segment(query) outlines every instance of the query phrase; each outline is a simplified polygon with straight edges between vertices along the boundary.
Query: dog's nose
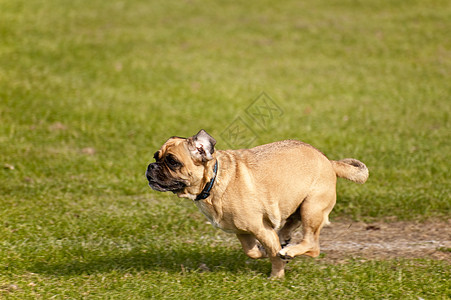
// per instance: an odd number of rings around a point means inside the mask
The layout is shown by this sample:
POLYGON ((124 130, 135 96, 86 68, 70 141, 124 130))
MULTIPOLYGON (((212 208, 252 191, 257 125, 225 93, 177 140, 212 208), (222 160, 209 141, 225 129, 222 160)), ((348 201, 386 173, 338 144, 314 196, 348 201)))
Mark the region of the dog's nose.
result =
POLYGON ((146 173, 146 177, 148 181, 152 180, 152 175, 151 175, 153 170, 157 167, 155 163, 152 163, 148 165, 146 173))

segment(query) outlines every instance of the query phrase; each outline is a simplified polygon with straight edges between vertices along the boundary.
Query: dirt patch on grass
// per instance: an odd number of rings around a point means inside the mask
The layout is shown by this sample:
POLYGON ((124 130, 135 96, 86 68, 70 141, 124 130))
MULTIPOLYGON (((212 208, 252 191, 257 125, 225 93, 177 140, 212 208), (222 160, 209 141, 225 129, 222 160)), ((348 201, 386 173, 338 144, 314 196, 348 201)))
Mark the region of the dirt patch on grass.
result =
MULTIPOLYGON (((323 228, 320 239, 321 249, 321 253, 325 254, 325 259, 338 260, 350 258, 375 259, 400 258, 423 258, 444 260, 451 263, 451 219, 446 222, 428 222, 424 223, 408 222, 396 222, 388 223, 378 222, 369 224, 361 222, 334 222, 329 226, 323 228)), ((295 240, 299 241, 303 235, 296 233, 295 240)))

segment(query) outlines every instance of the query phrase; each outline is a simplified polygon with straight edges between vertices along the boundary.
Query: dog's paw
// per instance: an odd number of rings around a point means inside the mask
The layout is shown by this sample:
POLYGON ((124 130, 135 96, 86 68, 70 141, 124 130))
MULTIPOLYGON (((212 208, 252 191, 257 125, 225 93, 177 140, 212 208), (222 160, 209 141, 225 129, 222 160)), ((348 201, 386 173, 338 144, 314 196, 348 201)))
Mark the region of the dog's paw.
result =
POLYGON ((293 257, 284 252, 283 249, 277 253, 277 256, 283 260, 287 262, 291 261, 294 257, 293 257))

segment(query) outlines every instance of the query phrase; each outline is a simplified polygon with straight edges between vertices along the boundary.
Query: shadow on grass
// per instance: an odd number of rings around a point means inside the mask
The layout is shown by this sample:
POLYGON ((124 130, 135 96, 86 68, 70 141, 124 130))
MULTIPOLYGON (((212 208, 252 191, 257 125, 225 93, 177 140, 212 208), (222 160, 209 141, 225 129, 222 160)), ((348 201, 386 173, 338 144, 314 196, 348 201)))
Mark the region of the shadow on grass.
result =
POLYGON ((225 271, 234 273, 248 269, 263 273, 269 272, 269 260, 260 260, 249 263, 249 259, 240 251, 236 250, 224 250, 217 252, 210 249, 203 250, 195 249, 167 249, 163 252, 156 249, 144 251, 142 250, 135 250, 121 255, 113 256, 97 256, 85 259, 56 263, 37 262, 32 266, 30 271, 34 273, 41 273, 60 276, 71 275, 106 273, 113 271, 126 272, 135 272, 151 270, 173 273, 178 273, 194 271, 203 271, 207 270, 212 272, 219 271, 225 271))

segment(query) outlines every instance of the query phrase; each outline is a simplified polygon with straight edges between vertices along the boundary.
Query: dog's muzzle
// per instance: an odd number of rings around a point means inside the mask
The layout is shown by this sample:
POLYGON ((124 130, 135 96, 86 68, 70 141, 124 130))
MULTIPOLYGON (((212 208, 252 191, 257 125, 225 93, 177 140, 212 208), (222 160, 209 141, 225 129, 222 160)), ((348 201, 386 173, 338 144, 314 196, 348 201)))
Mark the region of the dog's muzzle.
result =
POLYGON ((149 183, 149 186, 154 190, 162 192, 171 191, 175 193, 182 190, 186 185, 184 182, 176 180, 170 180, 164 179, 164 175, 162 176, 160 168, 157 163, 152 163, 148 165, 146 172, 146 177, 149 183))

